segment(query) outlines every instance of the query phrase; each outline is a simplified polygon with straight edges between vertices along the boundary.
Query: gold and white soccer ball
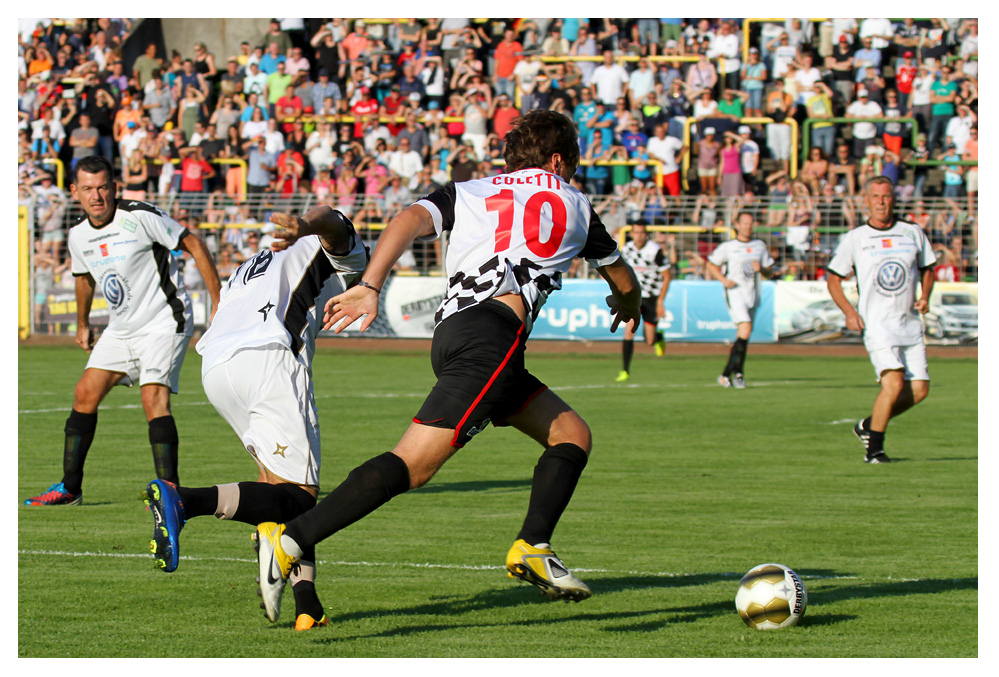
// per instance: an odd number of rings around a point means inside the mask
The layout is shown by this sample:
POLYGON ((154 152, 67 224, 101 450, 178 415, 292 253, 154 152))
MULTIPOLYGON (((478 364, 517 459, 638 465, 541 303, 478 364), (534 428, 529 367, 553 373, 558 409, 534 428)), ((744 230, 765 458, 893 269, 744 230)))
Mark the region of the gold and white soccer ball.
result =
POLYGON ((789 568, 780 564, 768 563, 756 566, 741 579, 735 601, 736 608, 740 616, 748 626, 761 630, 770 630, 794 626, 804 614, 807 603, 807 593, 799 575, 789 568))

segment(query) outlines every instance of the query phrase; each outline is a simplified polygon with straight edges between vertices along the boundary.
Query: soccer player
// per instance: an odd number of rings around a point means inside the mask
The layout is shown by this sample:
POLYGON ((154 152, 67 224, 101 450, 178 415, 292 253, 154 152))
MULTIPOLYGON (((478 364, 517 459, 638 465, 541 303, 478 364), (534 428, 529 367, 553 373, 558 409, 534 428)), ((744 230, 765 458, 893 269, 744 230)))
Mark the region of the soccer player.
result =
POLYGON ((764 241, 753 238, 754 218, 749 212, 740 212, 735 221, 736 238, 720 244, 707 259, 707 270, 709 277, 718 280, 724 285, 726 302, 732 321, 736 324, 737 336, 730 352, 729 360, 717 381, 724 387, 745 388, 744 365, 753 322, 760 299, 760 283, 761 275, 769 276, 774 262, 764 241))
POLYGON ((894 215, 895 195, 891 179, 876 176, 865 185, 865 198, 870 214, 868 222, 846 233, 828 267, 828 288, 833 299, 845 315, 847 328, 863 332, 863 338, 880 385, 871 415, 858 423, 853 431, 865 446, 865 462, 874 464, 891 462, 884 450, 885 432, 889 421, 925 399, 929 389, 929 377, 922 322, 918 316, 927 312, 934 281, 935 256, 927 237, 918 225, 896 219, 894 215), (843 293, 842 280, 853 271, 860 291, 858 308, 854 308, 843 293))
POLYGON ((589 259, 608 283, 612 332, 623 322, 639 322, 641 291, 635 276, 584 195, 569 184, 580 159, 576 131, 569 117, 539 108, 524 115, 506 137, 504 174, 447 185, 397 214, 383 233, 360 283, 326 305, 326 325, 339 331, 364 315, 359 328, 366 330, 378 313, 378 296, 396 260, 418 239, 434 239, 447 230, 451 234, 445 263, 450 275, 445 296, 437 312, 431 359, 438 381, 395 448, 363 463, 313 509, 285 524, 262 523, 255 530, 260 590, 267 618, 274 622, 279 614, 281 596, 291 568, 309 548, 360 519, 399 494, 424 485, 449 458, 489 425, 512 425, 544 448, 535 469, 527 516, 505 562, 509 575, 536 585, 549 599, 580 600, 590 597, 590 589, 567 569, 551 548, 551 536, 572 495, 591 448, 591 432, 582 418, 524 367, 525 346, 531 327, 548 295, 561 287, 561 276, 577 255, 589 259))
POLYGON ((76 284, 78 328, 75 342, 91 355, 75 389, 72 410, 65 424, 64 478, 39 495, 25 500, 26 505, 80 505, 84 464, 96 431, 98 406, 114 385, 139 385, 157 477, 172 482, 178 482, 178 433, 170 407, 170 394, 178 392, 180 370, 193 332, 192 305, 172 251, 178 248, 191 254, 215 306, 219 300, 220 282, 214 262, 203 241, 150 203, 118 199, 110 161, 93 155, 76 164, 71 191, 87 217, 70 230, 68 242, 76 284), (110 322, 97 343, 89 321, 94 292, 99 285, 110 311, 110 322))
MULTIPOLYGON (((635 272, 642 290, 641 312, 643 321, 645 342, 654 348, 656 356, 663 356, 665 348, 665 337, 656 328, 658 321, 665 317, 664 301, 671 281, 671 264, 658 244, 649 238, 647 230, 647 222, 640 219, 633 224, 630 234, 631 240, 625 244, 621 251, 622 255, 635 272)), ((630 378, 630 369, 634 351, 634 339, 636 332, 627 325, 622 344, 623 368, 616 379, 618 383, 630 378)))
MULTIPOLYGON (((327 206, 317 206, 301 218, 286 214, 273 214, 271 220, 278 226, 271 247, 246 260, 231 276, 222 293, 221 303, 211 326, 196 346, 201 356, 204 391, 221 416, 228 422, 260 469, 257 481, 190 488, 155 479, 146 487, 154 519, 154 534, 151 546, 157 566, 169 573, 176 569, 179 561, 179 534, 187 519, 208 515, 255 525, 268 520, 289 520, 315 505, 319 486, 320 460, 320 433, 311 377, 316 336, 323 322, 322 309, 327 299, 344 291, 360 277, 368 260, 367 249, 346 217, 327 206)), ((328 624, 315 590, 315 548, 308 548, 291 575, 296 604, 296 631, 328 624)))

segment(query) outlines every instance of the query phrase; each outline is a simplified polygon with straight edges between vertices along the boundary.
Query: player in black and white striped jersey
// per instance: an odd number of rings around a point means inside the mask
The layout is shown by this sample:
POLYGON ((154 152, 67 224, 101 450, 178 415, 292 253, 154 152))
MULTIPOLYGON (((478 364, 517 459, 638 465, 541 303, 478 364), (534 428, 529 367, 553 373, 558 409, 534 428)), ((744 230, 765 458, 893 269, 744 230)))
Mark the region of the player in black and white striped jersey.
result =
MULTIPOLYGON (((665 337, 657 329, 658 321, 666 316, 664 302, 671 280, 671 264, 661 246, 648 237, 647 222, 643 219, 639 219, 631 226, 630 239, 622 249, 622 255, 635 271, 642 289, 642 303, 641 308, 645 342, 654 348, 656 355, 662 357, 665 349, 665 337)), ((637 332, 630 327, 626 328, 622 346, 622 370, 616 379, 619 383, 630 378, 630 369, 634 351, 634 338, 637 332)))
POLYGON ((638 324, 640 313, 640 288, 633 270, 625 261, 585 196, 569 184, 579 162, 578 140, 572 120, 551 110, 536 109, 523 116, 505 138, 506 174, 450 184, 406 209, 389 223, 358 286, 338 296, 327 305, 327 325, 340 329, 363 317, 362 332, 378 314, 378 295, 398 257, 418 238, 431 239, 450 231, 446 267, 451 274, 437 317, 431 359, 438 381, 395 449, 363 463, 313 509, 286 524, 264 523, 257 527, 259 581, 266 612, 278 607, 288 573, 303 551, 367 515, 397 495, 427 483, 448 458, 488 425, 511 425, 538 442, 545 449, 536 465, 527 516, 507 559, 508 573, 540 588, 550 599, 579 600, 589 597, 590 589, 570 572, 550 548, 551 535, 574 490, 591 449, 591 434, 584 420, 524 367, 525 344, 532 325, 548 295, 561 287, 561 276, 576 256, 587 257, 609 284, 613 332, 621 322, 638 324))

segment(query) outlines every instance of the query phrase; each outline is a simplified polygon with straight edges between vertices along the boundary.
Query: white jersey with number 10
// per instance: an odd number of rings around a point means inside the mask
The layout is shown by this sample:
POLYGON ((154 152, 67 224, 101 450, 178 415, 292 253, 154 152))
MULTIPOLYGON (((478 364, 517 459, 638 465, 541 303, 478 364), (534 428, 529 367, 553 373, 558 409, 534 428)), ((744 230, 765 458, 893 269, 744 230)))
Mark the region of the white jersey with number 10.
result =
POLYGON ((520 293, 528 312, 525 324, 530 329, 549 293, 561 287, 561 274, 568 269, 574 257, 584 257, 597 267, 611 264, 620 257, 617 246, 582 193, 557 175, 537 168, 531 168, 496 176, 449 184, 416 203, 430 210, 438 237, 444 231, 451 231, 445 264, 449 279, 445 298, 435 316, 436 324, 455 313, 501 294, 520 293))

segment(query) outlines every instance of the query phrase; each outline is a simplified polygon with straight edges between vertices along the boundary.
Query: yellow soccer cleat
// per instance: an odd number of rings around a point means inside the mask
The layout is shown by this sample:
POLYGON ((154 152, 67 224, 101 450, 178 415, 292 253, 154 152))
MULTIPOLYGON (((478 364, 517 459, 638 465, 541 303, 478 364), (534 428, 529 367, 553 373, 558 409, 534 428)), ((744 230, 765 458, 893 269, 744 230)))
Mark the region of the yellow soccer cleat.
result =
POLYGON ((310 629, 327 626, 330 622, 325 614, 317 622, 311 615, 303 613, 299 615, 296 620, 295 627, 295 631, 306 631, 310 629))
POLYGON ((663 357, 665 352, 665 340, 659 340, 654 343, 654 349, 656 357, 663 357))
POLYGON ((261 605, 269 621, 275 622, 280 614, 281 598, 290 573, 297 559, 286 553, 282 546, 281 537, 285 530, 285 525, 272 522, 258 524, 257 530, 251 535, 257 555, 259 575, 257 579, 258 585, 258 593, 262 599, 261 605))
POLYGON ((615 380, 617 382, 621 382, 625 381, 629 379, 629 372, 625 370, 621 370, 615 380))
POLYGON ((553 600, 560 599, 567 602, 584 600, 592 595, 588 586, 573 575, 551 549, 533 547, 521 538, 514 543, 507 556, 506 565, 509 576, 525 581, 539 588, 543 595, 553 600))

